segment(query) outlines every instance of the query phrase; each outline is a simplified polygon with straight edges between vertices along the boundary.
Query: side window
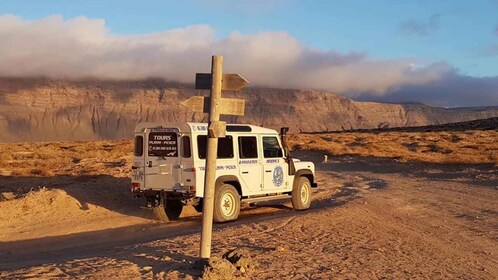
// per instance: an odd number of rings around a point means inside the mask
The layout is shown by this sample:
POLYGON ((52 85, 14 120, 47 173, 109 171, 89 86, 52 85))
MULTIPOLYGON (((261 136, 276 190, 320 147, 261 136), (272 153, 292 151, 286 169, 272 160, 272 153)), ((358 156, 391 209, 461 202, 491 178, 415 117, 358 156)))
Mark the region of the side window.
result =
POLYGON ((197 143, 198 157, 201 159, 205 159, 207 154, 206 152, 207 136, 203 135, 199 135, 198 137, 197 135, 197 143))
MULTIPOLYGON (((221 159, 226 158, 232 158, 234 157, 233 148, 233 141, 232 136, 227 135, 226 137, 222 138, 218 138, 218 145, 217 158, 221 159)), ((197 138, 198 155, 200 159, 205 159, 206 157, 206 148, 207 136, 205 135, 198 135, 197 138)))
POLYGON ((137 136, 135 137, 134 146, 134 155, 138 157, 143 156, 143 136, 137 136))
POLYGON ((264 157, 267 158, 279 158, 283 157, 283 153, 278 141, 277 137, 263 137, 263 143, 264 157))
POLYGON ((191 156, 191 152, 190 137, 188 136, 183 136, 182 139, 182 157, 185 158, 190 158, 191 156))
POLYGON ((223 138, 218 138, 218 148, 217 157, 220 158, 232 158, 234 157, 232 136, 227 136, 223 138))
POLYGON ((239 156, 241 159, 245 159, 258 158, 257 145, 257 140, 255 136, 240 136, 242 137, 238 137, 239 151, 239 156))

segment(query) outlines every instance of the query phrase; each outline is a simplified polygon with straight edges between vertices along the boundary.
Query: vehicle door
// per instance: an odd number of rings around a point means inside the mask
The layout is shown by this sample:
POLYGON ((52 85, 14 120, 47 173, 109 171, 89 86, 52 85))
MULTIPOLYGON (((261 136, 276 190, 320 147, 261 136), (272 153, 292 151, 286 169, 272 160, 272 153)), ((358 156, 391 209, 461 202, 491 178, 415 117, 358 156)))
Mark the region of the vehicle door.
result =
POLYGON ((262 178, 263 168, 262 164, 261 159, 258 155, 258 141, 257 136, 254 135, 250 136, 238 136, 238 161, 240 173, 240 176, 247 187, 249 191, 249 194, 257 194, 263 192, 263 183, 262 178))
POLYGON ((179 154, 179 132, 177 128, 150 128, 145 131, 146 138, 145 165, 145 187, 147 188, 171 190, 180 183, 182 174, 181 169, 181 158, 179 154))
POLYGON ((288 166, 285 160, 283 150, 279 140, 278 136, 274 135, 262 135, 260 140, 262 144, 263 152, 263 157, 262 161, 264 172, 264 176, 263 180, 264 188, 265 192, 278 192, 289 191, 288 170, 288 166))

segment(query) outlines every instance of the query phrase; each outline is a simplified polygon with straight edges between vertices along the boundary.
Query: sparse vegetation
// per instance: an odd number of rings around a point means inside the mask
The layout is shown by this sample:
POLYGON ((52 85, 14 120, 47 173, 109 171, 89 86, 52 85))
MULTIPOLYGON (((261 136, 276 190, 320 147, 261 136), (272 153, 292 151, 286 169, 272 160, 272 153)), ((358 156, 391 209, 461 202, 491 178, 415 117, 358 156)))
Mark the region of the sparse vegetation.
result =
MULTIPOLYGON (((331 155, 351 155, 396 158, 401 161, 415 161, 435 163, 493 163, 498 165, 498 131, 491 131, 439 132, 396 132, 374 133, 362 132, 346 133, 308 134, 296 134, 290 136, 289 143, 292 149, 311 150, 318 150, 331 155)), ((131 141, 117 140, 119 141, 71 142, 44 142, 30 143, 0 144, 0 175, 7 176, 28 176, 41 177, 61 175, 100 175, 105 174, 117 176, 124 176, 131 167, 133 146, 131 141)))
POLYGON ((117 167, 121 167, 128 170, 131 168, 131 161, 133 145, 131 141, 118 141, 73 142, 40 142, 30 143, 0 144, 0 175, 9 176, 39 176, 43 177, 61 175, 97 175, 106 174, 119 176, 120 173, 114 168, 105 168, 106 166, 117 167))
POLYGON ((396 158, 402 161, 415 161, 435 163, 493 163, 498 165, 498 131, 490 130, 486 131, 467 131, 461 132, 449 131, 427 132, 385 132, 379 133, 365 132, 310 134, 300 134, 292 135, 289 142, 292 149, 313 150, 319 150, 331 155, 351 155, 396 158))

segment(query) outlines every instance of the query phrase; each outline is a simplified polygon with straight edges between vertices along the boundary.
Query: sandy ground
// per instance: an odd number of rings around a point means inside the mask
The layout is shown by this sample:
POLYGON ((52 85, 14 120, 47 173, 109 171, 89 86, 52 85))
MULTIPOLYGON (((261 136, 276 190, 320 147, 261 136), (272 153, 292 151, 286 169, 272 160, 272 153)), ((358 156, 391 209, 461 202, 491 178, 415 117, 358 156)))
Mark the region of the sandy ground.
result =
MULTIPOLYGON (((236 248, 247 249, 259 266, 246 272, 242 278, 255 279, 404 279, 498 279, 498 169, 493 165, 442 165, 398 162, 392 159, 383 159, 342 156, 317 165, 319 187, 316 191, 311 210, 299 212, 290 209, 289 203, 267 203, 244 209, 238 221, 214 226, 213 241, 213 256, 220 256, 228 250, 236 248)), ((201 274, 194 264, 198 256, 201 222, 200 216, 188 208, 179 221, 165 224, 155 223, 146 209, 140 209, 140 201, 133 200, 128 192, 129 182, 127 177, 101 176, 78 177, 80 181, 63 176, 43 184, 47 189, 32 192, 22 198, 0 202, 0 279, 39 278, 103 279, 107 278, 140 279, 158 278, 169 279, 198 278, 201 274)), ((297 155, 302 159, 320 162, 322 155, 314 152, 302 152, 297 155)), ((35 184, 37 178, 31 178, 27 181, 16 183, 35 184)), ((8 184, 4 179, 0 179, 0 184, 8 184)))

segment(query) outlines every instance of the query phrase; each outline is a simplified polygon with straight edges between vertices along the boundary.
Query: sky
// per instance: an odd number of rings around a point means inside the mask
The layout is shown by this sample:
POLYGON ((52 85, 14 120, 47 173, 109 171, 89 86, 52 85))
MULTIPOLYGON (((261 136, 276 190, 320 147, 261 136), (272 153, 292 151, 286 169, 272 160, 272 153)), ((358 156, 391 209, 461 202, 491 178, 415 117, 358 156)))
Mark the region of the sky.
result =
POLYGON ((463 1, 459 0, 413 0, 327 1, 269 0, 237 1, 215 0, 211 1, 191 0, 180 1, 76 0, 16 1, 0 0, 0 76, 43 76, 74 79, 92 77, 111 79, 137 79, 156 77, 182 82, 192 82, 195 72, 209 71, 210 54, 223 54, 225 70, 242 74, 255 86, 325 90, 362 100, 394 102, 420 102, 437 106, 498 106, 498 0, 463 1))

